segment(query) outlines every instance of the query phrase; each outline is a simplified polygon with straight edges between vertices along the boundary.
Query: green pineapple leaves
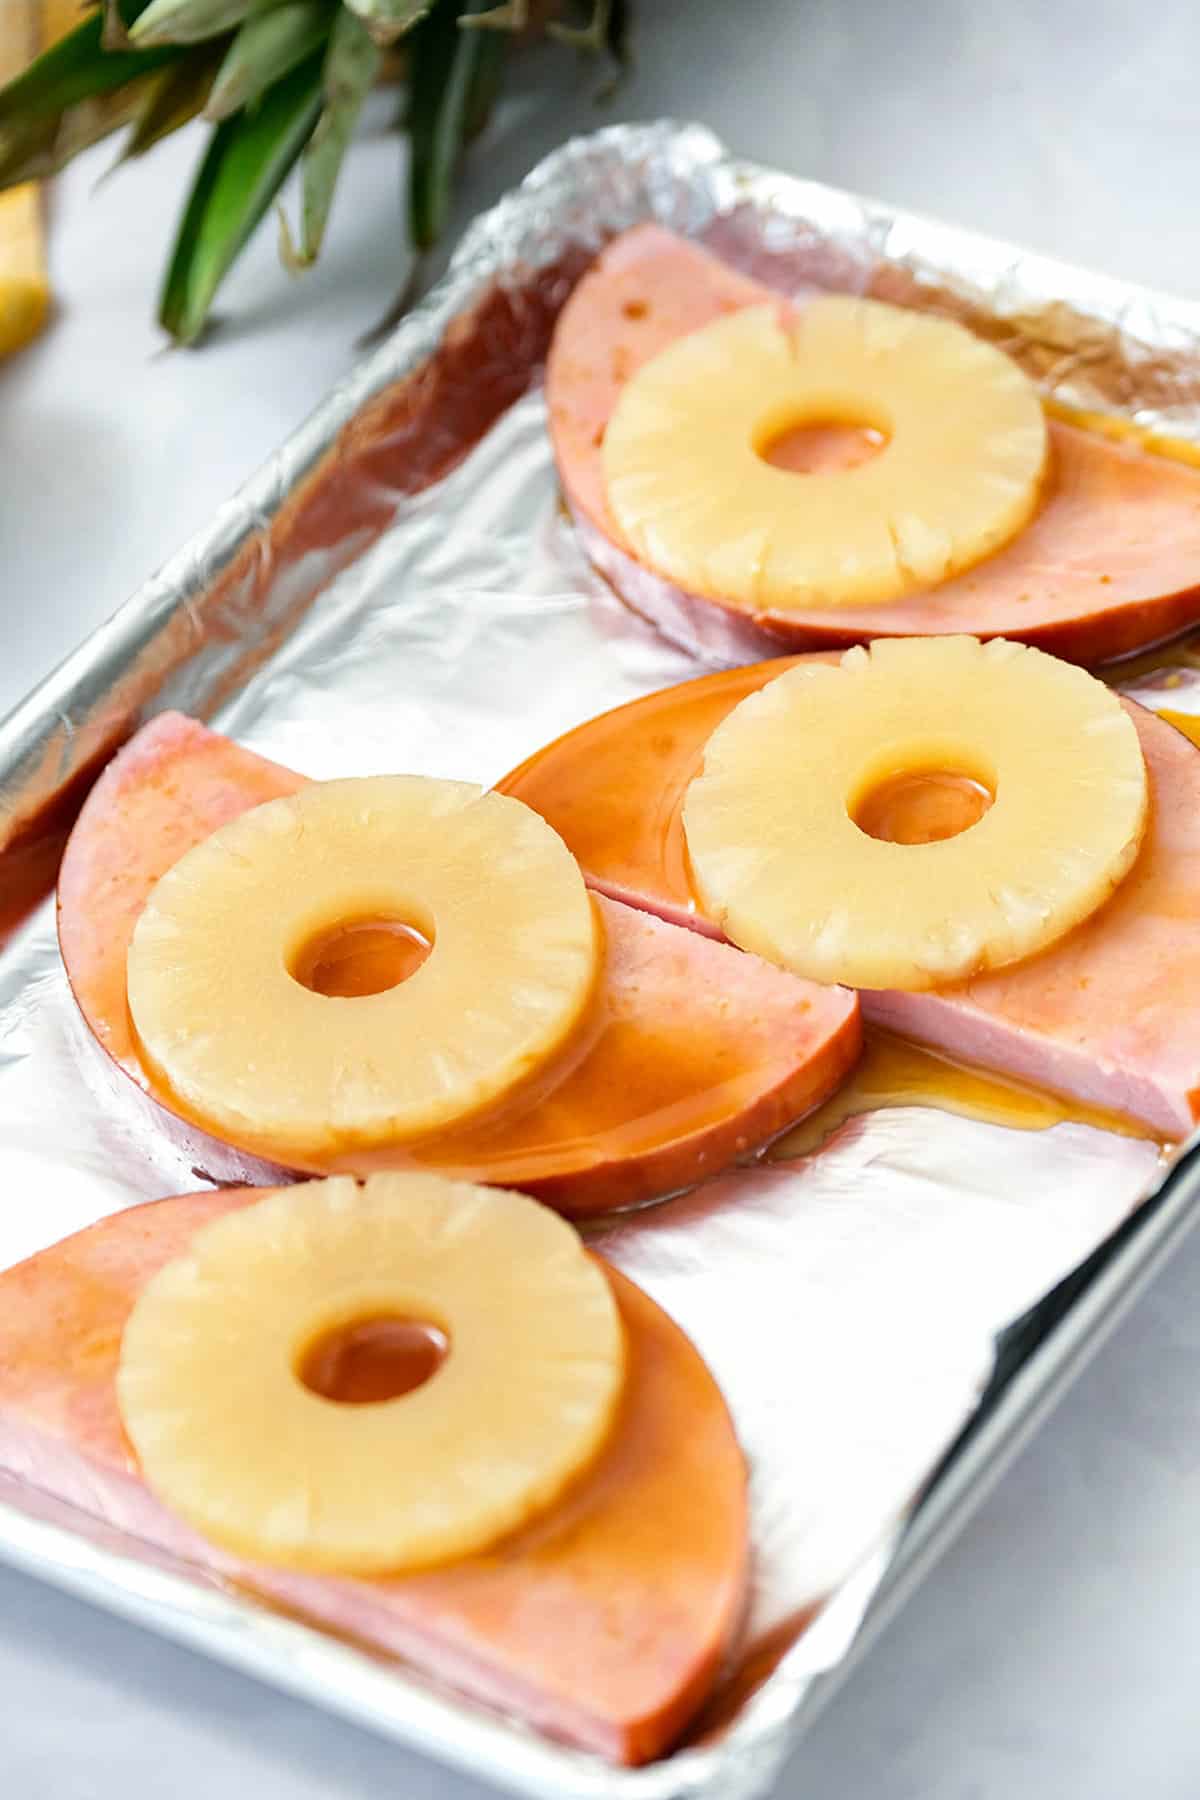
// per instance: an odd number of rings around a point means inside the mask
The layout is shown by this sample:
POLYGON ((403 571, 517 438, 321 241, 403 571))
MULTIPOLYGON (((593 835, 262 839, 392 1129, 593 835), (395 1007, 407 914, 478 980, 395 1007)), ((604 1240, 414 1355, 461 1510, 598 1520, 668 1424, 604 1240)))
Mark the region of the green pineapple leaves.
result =
POLYGON ((62 113, 34 117, 0 125, 0 189, 29 180, 43 180, 57 173, 80 152, 134 121, 151 96, 155 76, 151 73, 112 91, 81 100, 62 113))
MULTIPOLYGON (((0 90, 0 127, 24 126, 36 119, 59 118, 83 103, 111 93, 177 58, 179 52, 172 48, 149 51, 107 51, 102 47, 103 17, 97 10, 55 45, 37 58, 21 75, 0 90)), ((136 17, 136 5, 122 9, 126 18, 136 17)))
POLYGON ((249 18, 270 10, 278 0, 151 0, 130 30, 131 41, 139 45, 189 45, 204 42, 227 31, 235 29, 249 18))
POLYGON ((434 0, 346 0, 346 4, 362 21, 376 43, 385 47, 405 36, 431 9, 434 0))
POLYGON ((309 267, 319 255, 339 173, 355 125, 367 95, 376 80, 383 54, 357 14, 343 7, 335 21, 323 70, 324 109, 304 153, 300 249, 289 257, 292 266, 309 267))
POLYGON ((242 108, 253 104, 278 80, 326 44, 335 18, 333 0, 283 0, 278 4, 248 17, 237 31, 221 65, 204 112, 210 120, 221 121, 242 108))
POLYGON ((314 129, 322 108, 322 56, 314 55, 268 89, 254 108, 238 113, 215 129, 198 173, 178 233, 160 302, 159 321, 180 344, 194 343, 203 328, 218 287, 244 245, 271 204, 314 129))
MULTIPOLYGON (((179 57, 177 50, 109 53, 102 46, 105 18, 97 11, 31 64, 20 76, 0 90, 0 188, 54 174, 78 153, 134 119, 147 100, 159 71, 179 57)), ((127 0, 121 18, 133 19, 139 8, 127 0)))
POLYGON ((224 40, 200 52, 187 56, 151 78, 150 89, 124 145, 116 166, 142 156, 156 144, 200 114, 204 109, 224 53, 224 40))
POLYGON ((475 28, 519 34, 527 29, 529 22, 529 0, 503 0, 502 4, 478 8, 463 15, 459 22, 465 28, 475 28))
POLYGON ((594 0, 591 17, 585 26, 573 26, 557 21, 551 21, 547 28, 550 35, 560 42, 578 49, 599 54, 608 47, 613 0, 594 0))
POLYGON ((384 50, 404 39, 400 68, 408 89, 409 209, 412 241, 419 252, 428 249, 444 232, 462 151, 486 124, 500 88, 509 52, 524 36, 546 36, 625 62, 630 0, 548 0, 534 8, 528 0, 162 0, 90 0, 91 9, 75 29, 0 91, 0 188, 53 174, 79 152, 120 127, 130 127, 117 165, 137 157, 203 112, 215 125, 181 218, 160 302, 160 321, 177 342, 193 343, 204 329, 217 289, 299 158, 303 157, 301 217, 298 249, 281 222, 283 258, 291 268, 309 267, 320 253, 341 168, 364 101, 384 67, 384 50))
MULTIPOLYGON (((107 52, 131 50, 133 46, 128 34, 127 21, 122 8, 121 0, 100 0, 101 14, 101 48, 107 52)), ((130 8, 130 19, 137 9, 130 8)))
POLYGON ((411 160, 409 186, 410 231, 415 248, 424 252, 439 238, 445 225, 459 162, 472 126, 478 123, 481 98, 497 78, 510 41, 501 35, 459 29, 460 22, 484 14, 482 0, 438 0, 410 36, 410 107, 408 123, 411 160))

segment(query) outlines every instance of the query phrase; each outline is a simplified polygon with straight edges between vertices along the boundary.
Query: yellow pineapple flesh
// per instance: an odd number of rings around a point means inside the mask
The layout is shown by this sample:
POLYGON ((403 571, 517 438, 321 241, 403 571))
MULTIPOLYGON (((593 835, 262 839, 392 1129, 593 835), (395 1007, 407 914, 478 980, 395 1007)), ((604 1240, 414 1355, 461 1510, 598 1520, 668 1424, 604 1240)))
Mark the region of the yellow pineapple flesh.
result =
POLYGON ((1103 904, 1137 857, 1147 818, 1147 778, 1136 729, 1116 696, 1086 672, 1022 645, 952 638, 883 641, 847 652, 839 664, 801 663, 745 700, 723 721, 706 746, 703 768, 686 793, 683 820, 692 874, 702 905, 734 942, 811 979, 866 988, 930 989, 1027 957, 1059 938, 1103 904), (894 814, 905 778, 911 779, 918 826, 904 842, 870 834, 874 819, 894 814), (930 828, 929 791, 944 794, 944 824, 930 828))
POLYGON ((522 803, 463 783, 399 776, 318 783, 249 811, 192 849, 157 883, 132 935, 127 964, 128 1001, 141 1059, 188 1113, 221 1136, 280 1160, 407 1141, 458 1120, 495 1100, 559 1050, 589 1003, 600 955, 593 909, 577 864, 555 832, 522 803), (348 933, 409 933, 433 946, 407 980, 374 994, 321 992, 305 984, 306 973, 340 927, 348 933))
POLYGON ((50 291, 44 261, 39 192, 35 184, 24 184, 0 194, 0 357, 19 349, 37 335, 46 320, 50 302, 50 291))
MULTIPOLYGON (((45 265, 43 230, 39 190, 35 183, 26 183, 0 193, 0 358, 21 348, 40 332, 49 311, 50 291, 45 265)), ((45 0, 40 10, 35 0, 5 0, 0 7, 0 86, 19 75, 41 45, 47 47, 79 22, 79 10, 63 4, 63 0, 45 0)))
POLYGON ((344 1177, 279 1190, 200 1229, 183 1256, 163 1267, 143 1288, 124 1331, 116 1383, 121 1414, 146 1480, 165 1505, 218 1545, 264 1562, 343 1573, 376 1574, 438 1564, 479 1551, 547 1507, 597 1453, 611 1429, 624 1380, 624 1334, 608 1280, 565 1221, 523 1195, 420 1174, 387 1174, 360 1185, 344 1177), (382 1319, 425 1324, 444 1334, 449 1350, 432 1377, 396 1398, 349 1404, 311 1390, 302 1375, 311 1346, 335 1330, 382 1319))
POLYGON ((655 570, 690 591, 752 611, 849 607, 889 601, 948 578, 993 552, 1026 524, 1036 508, 1047 452, 1046 422, 1036 390, 1012 360, 955 323, 871 300, 825 295, 785 320, 775 306, 746 307, 678 340, 644 365, 626 384, 607 427, 602 452, 608 499, 615 520, 636 553, 655 570), (772 443, 798 426, 865 426, 887 440, 879 453, 853 467, 802 474, 767 461, 772 443))

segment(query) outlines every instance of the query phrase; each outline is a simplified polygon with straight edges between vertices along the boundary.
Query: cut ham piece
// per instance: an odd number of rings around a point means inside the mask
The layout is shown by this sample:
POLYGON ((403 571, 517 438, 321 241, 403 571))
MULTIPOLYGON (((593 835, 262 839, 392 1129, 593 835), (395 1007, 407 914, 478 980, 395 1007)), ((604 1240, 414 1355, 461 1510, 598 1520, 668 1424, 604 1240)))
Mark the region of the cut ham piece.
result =
POLYGON ((742 306, 784 299, 694 244, 650 224, 616 238, 579 283, 560 316, 547 366, 546 390, 551 436, 565 494, 589 557, 627 602, 680 643, 726 661, 752 661, 783 645, 793 648, 841 647, 874 637, 951 633, 1017 638, 1081 663, 1095 664, 1162 640, 1200 620, 1200 470, 1052 418, 1049 474, 1040 508, 1032 523, 997 553, 947 583, 888 605, 750 614, 677 588, 637 559, 607 509, 601 456, 604 431, 622 386, 637 369, 678 337, 742 306))
MULTIPOLYGON (((848 990, 815 986, 722 944, 705 941, 612 901, 600 899, 605 945, 604 973, 590 1017, 560 1058, 478 1119, 397 1152, 357 1152, 306 1166, 307 1173, 354 1172, 419 1163, 440 1171, 521 1188, 574 1216, 593 1215, 684 1189, 769 1140, 827 1098, 854 1064, 862 1044, 857 1000, 848 990)), ((106 769, 85 803, 64 856, 59 879, 59 936, 67 973, 83 1016, 107 1056, 148 1096, 157 1122, 184 1134, 194 1157, 218 1179, 272 1183, 286 1176, 262 1145, 247 1141, 230 1150, 152 1081, 140 1062, 125 998, 125 964, 130 935, 154 883, 184 852, 241 811, 302 786, 303 779, 178 714, 165 714, 143 729, 106 769)))
POLYGON ((604 897, 597 897, 606 932, 605 988, 589 1039, 568 1072, 532 1108, 447 1132, 413 1155, 415 1160, 444 1174, 489 1180, 530 1192, 569 1215, 584 1216, 680 1191, 768 1142, 816 1107, 839 1086, 861 1054, 861 1028, 854 996, 845 988, 819 987, 733 948, 604 897))
POLYGON ((549 1512, 485 1554, 418 1575, 377 1580, 319 1577, 248 1564, 212 1546, 162 1508, 141 1479, 118 1415, 114 1379, 124 1322, 141 1287, 163 1264, 181 1254, 200 1225, 261 1195, 225 1190, 156 1202, 119 1213, 0 1275, 0 1470, 213 1577, 236 1584, 306 1620, 410 1666, 563 1741, 622 1763, 641 1763, 661 1754, 678 1737, 712 1685, 741 1616, 746 1574, 746 1481, 743 1461, 722 1396, 689 1340, 636 1286, 607 1266, 627 1332, 629 1371, 617 1427, 599 1459, 549 1512))
MULTIPOLYGON (((1169 1138, 1187 1135, 1200 1115, 1200 753, 1182 734, 1131 701, 1124 701, 1142 741, 1151 794, 1150 822, 1139 860, 1109 902, 1066 937, 1027 961, 936 992, 862 992, 863 1016, 970 1063, 1008 1074, 1143 1122, 1169 1138)), ((733 706, 796 660, 781 659, 664 690, 588 722, 532 758, 498 785, 541 812, 563 837, 596 887, 671 920, 713 933, 690 888, 680 810, 685 789, 700 767, 707 738, 733 706)))

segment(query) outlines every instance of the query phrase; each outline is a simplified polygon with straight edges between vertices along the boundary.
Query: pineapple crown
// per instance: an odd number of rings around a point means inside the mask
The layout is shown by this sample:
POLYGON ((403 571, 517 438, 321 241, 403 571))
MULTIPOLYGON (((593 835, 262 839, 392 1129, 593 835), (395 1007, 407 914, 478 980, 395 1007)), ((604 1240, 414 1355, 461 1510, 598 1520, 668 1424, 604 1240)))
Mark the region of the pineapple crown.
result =
POLYGON ((320 253, 342 163, 367 95, 379 80, 394 79, 407 89, 404 125, 409 140, 408 217, 417 266, 400 301, 402 307, 420 281, 421 257, 444 232, 462 154, 490 118, 512 50, 542 36, 624 66, 627 54, 628 0, 590 0, 581 18, 571 0, 286 0, 94 0, 86 18, 0 91, 0 189, 53 174, 85 149, 119 130, 126 130, 117 165, 139 157, 198 116, 213 127, 184 206, 163 284, 158 317, 165 330, 181 345, 198 341, 221 284, 299 162, 301 197, 296 231, 279 208, 281 258, 293 272, 311 267, 320 253))

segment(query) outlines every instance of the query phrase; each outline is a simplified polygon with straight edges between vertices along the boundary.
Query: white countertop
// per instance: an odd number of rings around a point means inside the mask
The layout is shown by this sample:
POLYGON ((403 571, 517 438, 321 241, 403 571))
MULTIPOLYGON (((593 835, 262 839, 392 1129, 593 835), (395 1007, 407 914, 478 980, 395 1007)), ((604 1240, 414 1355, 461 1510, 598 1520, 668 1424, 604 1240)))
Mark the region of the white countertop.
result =
MULTIPOLYGON (((1200 1794, 1200 1736, 1194 1728, 1200 1621, 1200 1244, 1192 1240, 1158 1279, 826 1712, 780 1782, 780 1800, 1156 1800, 1200 1794)), ((738 6, 697 0, 642 0, 639 69, 608 109, 591 107, 592 71, 549 103, 530 88, 515 94, 475 155, 459 218, 487 203, 565 134, 610 119, 672 114, 704 119, 740 152, 1160 287, 1200 296, 1200 232, 1192 221, 1200 177, 1200 13, 1179 4, 1141 10, 1110 0, 1017 0, 1002 9, 941 0, 910 8, 867 0, 769 0, 738 6)), ((186 170, 200 153, 194 130, 94 192, 111 153, 103 147, 59 182, 53 195, 52 256, 61 316, 38 346, 0 370, 0 714, 101 620, 250 473, 354 359, 354 338, 384 312, 402 277, 400 170, 382 106, 343 183, 324 264, 300 286, 279 271, 267 228, 222 299, 230 320, 201 354, 162 354, 150 317, 186 170)), ((481 1800, 487 1790, 0 1569, 0 1793, 16 1800, 200 1800, 214 1794, 269 1800, 481 1800)))

